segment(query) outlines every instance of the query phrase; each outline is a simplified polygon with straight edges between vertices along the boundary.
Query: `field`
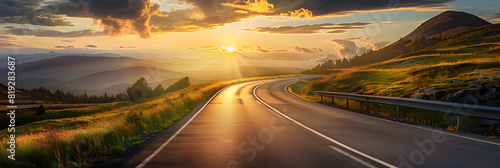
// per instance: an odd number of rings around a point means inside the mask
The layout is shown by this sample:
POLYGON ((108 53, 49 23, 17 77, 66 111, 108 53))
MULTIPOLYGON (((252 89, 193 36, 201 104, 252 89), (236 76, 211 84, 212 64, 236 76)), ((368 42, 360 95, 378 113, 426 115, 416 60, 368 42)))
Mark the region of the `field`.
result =
MULTIPOLYGON (((80 108, 56 109, 48 109, 44 115, 37 115, 32 111, 24 111, 17 116, 16 120, 23 121, 22 126, 16 125, 16 162, 7 159, 7 136, 3 136, 0 155, 0 165, 12 167, 90 167, 93 163, 104 162, 116 155, 124 152, 128 149, 142 143, 155 134, 167 128, 187 114, 199 103, 224 87, 237 82, 273 78, 279 77, 273 77, 259 77, 239 79, 207 83, 192 86, 182 90, 135 102, 127 101, 103 104, 96 106, 80 108)), ((5 128, 0 134, 7 135, 5 128)), ((2 122, 7 119, 1 118, 2 122)))

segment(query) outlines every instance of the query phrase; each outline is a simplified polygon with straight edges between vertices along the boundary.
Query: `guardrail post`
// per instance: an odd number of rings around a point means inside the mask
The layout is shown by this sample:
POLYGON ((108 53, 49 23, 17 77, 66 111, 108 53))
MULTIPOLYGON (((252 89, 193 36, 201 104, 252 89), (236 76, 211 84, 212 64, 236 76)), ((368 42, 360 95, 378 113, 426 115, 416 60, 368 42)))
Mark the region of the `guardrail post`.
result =
POLYGON ((369 112, 369 106, 370 102, 367 102, 367 106, 366 109, 367 107, 367 112, 369 112))
POLYGON ((348 110, 349 106, 349 99, 345 99, 347 100, 346 107, 348 110))
POLYGON ((458 115, 457 120, 457 131, 460 130, 460 126, 462 121, 460 120, 462 120, 462 116, 460 115, 458 115))
POLYGON ((334 97, 332 97, 332 102, 330 103, 334 104, 334 97))
POLYGON ((323 97, 324 96, 320 95, 320 102, 323 102, 323 97))
POLYGON ((401 106, 397 106, 397 118, 400 119, 401 119, 401 106))

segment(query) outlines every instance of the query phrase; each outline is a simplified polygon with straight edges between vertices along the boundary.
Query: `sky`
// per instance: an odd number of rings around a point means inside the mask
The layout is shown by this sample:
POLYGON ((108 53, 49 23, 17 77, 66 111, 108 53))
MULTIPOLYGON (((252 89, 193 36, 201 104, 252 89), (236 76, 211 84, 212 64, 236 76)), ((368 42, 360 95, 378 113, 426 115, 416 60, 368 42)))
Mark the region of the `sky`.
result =
POLYGON ((154 53, 167 57, 179 57, 207 59, 232 57, 244 60, 263 61, 271 65, 280 64, 284 66, 307 67, 329 59, 349 58, 357 54, 361 54, 371 49, 375 50, 395 41, 409 33, 426 20, 444 11, 452 10, 468 12, 493 23, 500 23, 500 1, 496 0, 375 0, 256 0, 0 0, 0 54, 22 54, 45 53, 52 51, 60 53, 122 53, 135 52, 154 53), (345 53, 346 48, 352 48, 354 52, 345 53))

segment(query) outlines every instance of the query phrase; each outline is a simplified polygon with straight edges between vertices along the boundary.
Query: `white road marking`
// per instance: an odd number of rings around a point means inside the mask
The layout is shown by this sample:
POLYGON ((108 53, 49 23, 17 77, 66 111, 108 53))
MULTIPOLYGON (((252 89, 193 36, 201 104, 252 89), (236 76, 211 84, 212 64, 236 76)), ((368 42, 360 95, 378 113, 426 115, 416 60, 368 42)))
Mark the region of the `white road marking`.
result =
POLYGON ((227 86, 215 93, 205 104, 205 105, 200 108, 193 117, 189 120, 176 132, 164 143, 152 154, 148 157, 140 164, 135 168, 142 168, 153 158, 168 144, 187 126, 210 102, 214 98, 221 92, 232 85, 228 85, 230 86, 227 86))
POLYGON ((266 83, 264 83, 257 86, 253 89, 253 93, 254 97, 264 105, 270 109, 274 111, 274 113, 278 114, 287 119, 304 128, 327 140, 340 146, 344 148, 362 156, 376 162, 388 167, 393 168, 397 168, 397 167, 388 163, 373 157, 367 154, 361 152, 348 146, 337 141, 317 131, 310 128, 291 118, 277 110, 260 99, 256 94, 256 89, 266 83))
POLYGON ((377 168, 377 167, 370 164, 360 159, 355 156, 351 155, 346 152, 341 150, 341 149, 338 148, 333 146, 329 146, 329 147, 346 156, 366 166, 370 168, 377 168))
MULTIPOLYGON (((368 117, 375 119, 389 122, 397 124, 411 127, 434 132, 439 132, 439 133, 448 135, 462 138, 475 141, 486 143, 494 145, 500 146, 500 143, 497 143, 489 141, 483 140, 456 134, 443 131, 444 130, 426 128, 424 127, 407 124, 395 121, 384 119, 372 116, 356 113, 354 112, 353 114, 361 116, 368 117)), ((298 81, 295 81, 285 86, 284 90, 289 94, 296 97, 301 99, 303 100, 305 100, 301 98, 288 92, 287 88, 292 84, 298 81)), ((326 107, 331 107, 322 104, 318 104, 326 107)), ((338 110, 342 110, 344 109, 340 109, 338 110)))

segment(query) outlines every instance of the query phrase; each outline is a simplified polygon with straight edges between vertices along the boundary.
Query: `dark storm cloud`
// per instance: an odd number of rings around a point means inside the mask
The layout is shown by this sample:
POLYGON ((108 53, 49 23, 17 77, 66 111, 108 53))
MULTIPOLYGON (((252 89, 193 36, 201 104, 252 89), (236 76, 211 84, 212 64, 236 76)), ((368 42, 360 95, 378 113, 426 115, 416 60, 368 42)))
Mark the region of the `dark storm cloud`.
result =
MULTIPOLYGON (((127 35, 133 30, 142 38, 150 38, 150 32, 189 31, 195 31, 214 28, 243 19, 259 15, 272 16, 310 17, 334 14, 343 14, 353 11, 366 11, 392 9, 401 7, 408 8, 418 8, 439 6, 451 0, 354 0, 344 1, 322 0, 201 0, 182 0, 195 7, 180 10, 159 12, 160 6, 156 4, 152 4, 150 0, 61 0, 49 3, 42 0, 0 0, 0 18, 1 22, 19 23, 40 25, 47 26, 69 26, 73 25, 61 16, 92 18, 96 20, 98 24, 108 29, 110 36, 127 35), (46 24, 41 24, 33 21, 38 14, 44 14, 46 24)), ((263 28, 259 31, 282 33, 290 32, 311 33, 320 29, 308 29, 313 24, 301 29, 296 29, 289 27, 280 28, 276 30, 269 28, 263 28), (290 29, 282 32, 281 29, 290 29)), ((364 25, 338 25, 327 33, 343 33, 350 29, 359 28, 364 25)))
POLYGON ((71 23, 61 16, 57 16, 55 15, 58 10, 58 2, 43 2, 43 0, 0 0, 0 23, 10 23, 27 24, 52 27, 57 26, 74 26, 71 23), (39 4, 50 4, 52 5, 41 6, 39 4))
POLYGON ((69 37, 73 38, 78 37, 101 36, 107 35, 107 31, 99 31, 91 30, 87 29, 79 31, 63 32, 53 30, 41 29, 33 29, 21 28, 17 28, 10 26, 6 27, 3 28, 7 29, 5 31, 11 34, 21 36, 26 36, 47 37, 69 37))
POLYGON ((21 16, 16 16, 4 17, 2 20, 3 22, 10 23, 27 24, 45 26, 51 27, 62 26, 74 26, 73 24, 62 17, 45 14, 31 14, 33 15, 21 16))
POLYGON ((348 11, 361 11, 374 10, 389 9, 401 7, 409 8, 410 7, 431 6, 435 6, 444 3, 452 1, 450 0, 349 0, 345 1, 329 0, 303 0, 299 1, 293 0, 269 0, 270 3, 275 4, 277 12, 285 12, 297 9, 304 8, 310 10, 315 16, 347 12, 348 11))
POLYGON ((160 6, 157 4, 152 4, 150 0, 89 0, 87 6, 87 11, 91 14, 92 18, 100 20, 100 25, 109 29, 109 35, 114 36, 127 35, 131 30, 135 30, 141 38, 150 38, 150 21, 151 15, 158 13, 160 6))
POLYGON ((31 14, 36 10, 33 8, 37 7, 42 0, 0 0, 0 17, 13 16, 19 16, 27 14, 31 14))
POLYGON ((97 48, 97 46, 95 45, 90 44, 85 46, 87 48, 97 48))
POLYGON ((326 33, 343 33, 351 29, 359 29, 364 28, 360 26, 368 25, 371 23, 363 22, 354 22, 352 23, 341 23, 339 24, 329 23, 310 25, 291 26, 269 27, 259 27, 252 29, 243 29, 246 30, 271 33, 286 34, 306 34, 319 33, 319 31, 324 30, 333 30, 326 33))

